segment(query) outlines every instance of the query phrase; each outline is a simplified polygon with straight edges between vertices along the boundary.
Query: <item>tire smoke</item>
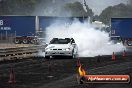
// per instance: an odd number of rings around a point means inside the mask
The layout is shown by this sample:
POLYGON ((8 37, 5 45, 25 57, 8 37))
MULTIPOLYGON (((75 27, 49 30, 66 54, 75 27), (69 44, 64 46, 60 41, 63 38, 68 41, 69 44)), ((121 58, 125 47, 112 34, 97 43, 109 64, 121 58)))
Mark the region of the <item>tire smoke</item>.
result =
POLYGON ((81 57, 92 57, 100 55, 111 55, 113 51, 114 52, 119 52, 125 49, 125 47, 121 44, 115 44, 110 41, 110 39, 109 34, 103 31, 95 29, 89 21, 85 21, 84 23, 81 22, 76 19, 70 24, 66 24, 65 22, 59 21, 54 21, 50 26, 46 28, 46 42, 48 42, 53 38, 66 38, 70 37, 74 38, 77 45, 78 45, 79 55, 81 57))

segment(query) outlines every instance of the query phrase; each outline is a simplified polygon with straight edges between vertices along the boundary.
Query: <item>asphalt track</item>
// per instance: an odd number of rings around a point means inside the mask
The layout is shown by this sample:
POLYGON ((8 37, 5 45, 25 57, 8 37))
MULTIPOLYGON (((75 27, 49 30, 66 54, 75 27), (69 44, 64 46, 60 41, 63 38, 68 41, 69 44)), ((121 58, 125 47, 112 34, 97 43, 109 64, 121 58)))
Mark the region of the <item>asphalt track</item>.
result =
MULTIPOLYGON (((130 84, 78 84, 76 78, 76 74, 75 74, 71 76, 63 79, 61 80, 59 80, 55 82, 47 84, 39 88, 132 88, 132 85, 130 84)), ((87 72, 87 74, 124 74, 131 73, 132 71, 132 62, 126 62, 118 64, 107 65, 105 66, 92 69, 88 69, 87 72)))
MULTIPOLYGON (((130 88, 132 87, 131 83, 129 84, 82 84, 82 85, 77 83, 76 75, 77 75, 76 59, 57 58, 55 59, 47 60, 43 58, 38 58, 34 57, 36 58, 30 58, 23 60, 14 61, 4 62, 0 62, 0 88, 107 88, 130 88), (9 77, 9 72, 11 67, 13 68, 15 73, 16 79, 16 83, 14 84, 13 85, 8 83, 9 77)), ((130 74, 128 75, 132 76, 132 61, 131 56, 122 57, 120 56, 116 56, 116 60, 115 61, 111 60, 111 56, 102 56, 99 62, 97 61, 97 57, 89 58, 91 57, 81 58, 80 59, 80 60, 83 65, 85 70, 86 70, 87 74, 130 74)))

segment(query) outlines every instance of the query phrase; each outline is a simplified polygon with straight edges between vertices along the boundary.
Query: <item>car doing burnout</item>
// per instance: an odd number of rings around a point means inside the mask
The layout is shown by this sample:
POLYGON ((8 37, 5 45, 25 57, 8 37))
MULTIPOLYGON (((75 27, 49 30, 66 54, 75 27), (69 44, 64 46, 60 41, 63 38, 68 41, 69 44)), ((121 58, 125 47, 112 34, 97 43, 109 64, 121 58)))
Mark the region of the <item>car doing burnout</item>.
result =
POLYGON ((50 42, 45 49, 45 58, 51 58, 57 56, 67 56, 71 58, 77 58, 78 54, 78 49, 76 44, 73 38, 63 38, 65 39, 61 38, 53 38, 50 42))

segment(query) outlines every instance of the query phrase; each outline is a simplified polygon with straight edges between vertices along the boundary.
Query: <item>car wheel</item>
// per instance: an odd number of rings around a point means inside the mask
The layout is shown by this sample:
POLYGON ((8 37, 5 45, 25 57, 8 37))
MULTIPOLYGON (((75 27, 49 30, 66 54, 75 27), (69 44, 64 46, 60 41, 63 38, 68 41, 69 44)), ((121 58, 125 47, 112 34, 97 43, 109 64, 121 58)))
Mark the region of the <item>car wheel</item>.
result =
POLYGON ((28 42, 28 40, 24 39, 23 42, 23 44, 27 44, 28 42))
POLYGON ((19 44, 21 42, 17 39, 16 38, 14 42, 16 43, 14 44, 19 44))
POLYGON ((73 59, 75 59, 75 55, 73 53, 72 58, 73 59))
POLYGON ((30 40, 31 45, 32 44, 35 44, 35 40, 30 40))
POLYGON ((128 40, 127 43, 128 46, 132 46, 132 41, 128 40))
POLYGON ((71 55, 72 59, 74 59, 76 58, 76 55, 74 54, 74 50, 72 53, 72 57, 71 55))

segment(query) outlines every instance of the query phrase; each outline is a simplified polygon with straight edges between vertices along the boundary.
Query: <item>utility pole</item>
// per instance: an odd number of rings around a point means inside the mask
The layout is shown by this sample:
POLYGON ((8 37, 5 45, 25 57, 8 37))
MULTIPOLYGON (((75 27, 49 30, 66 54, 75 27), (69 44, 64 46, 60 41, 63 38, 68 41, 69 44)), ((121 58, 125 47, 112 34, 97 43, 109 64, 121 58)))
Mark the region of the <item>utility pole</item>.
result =
POLYGON ((84 0, 84 4, 86 8, 86 12, 88 13, 88 7, 85 0, 84 0))
POLYGON ((88 15, 90 19, 90 23, 92 20, 92 16, 93 18, 92 14, 89 13, 89 9, 90 10, 86 2, 86 0, 84 0, 84 5, 86 9, 87 17, 88 15))

